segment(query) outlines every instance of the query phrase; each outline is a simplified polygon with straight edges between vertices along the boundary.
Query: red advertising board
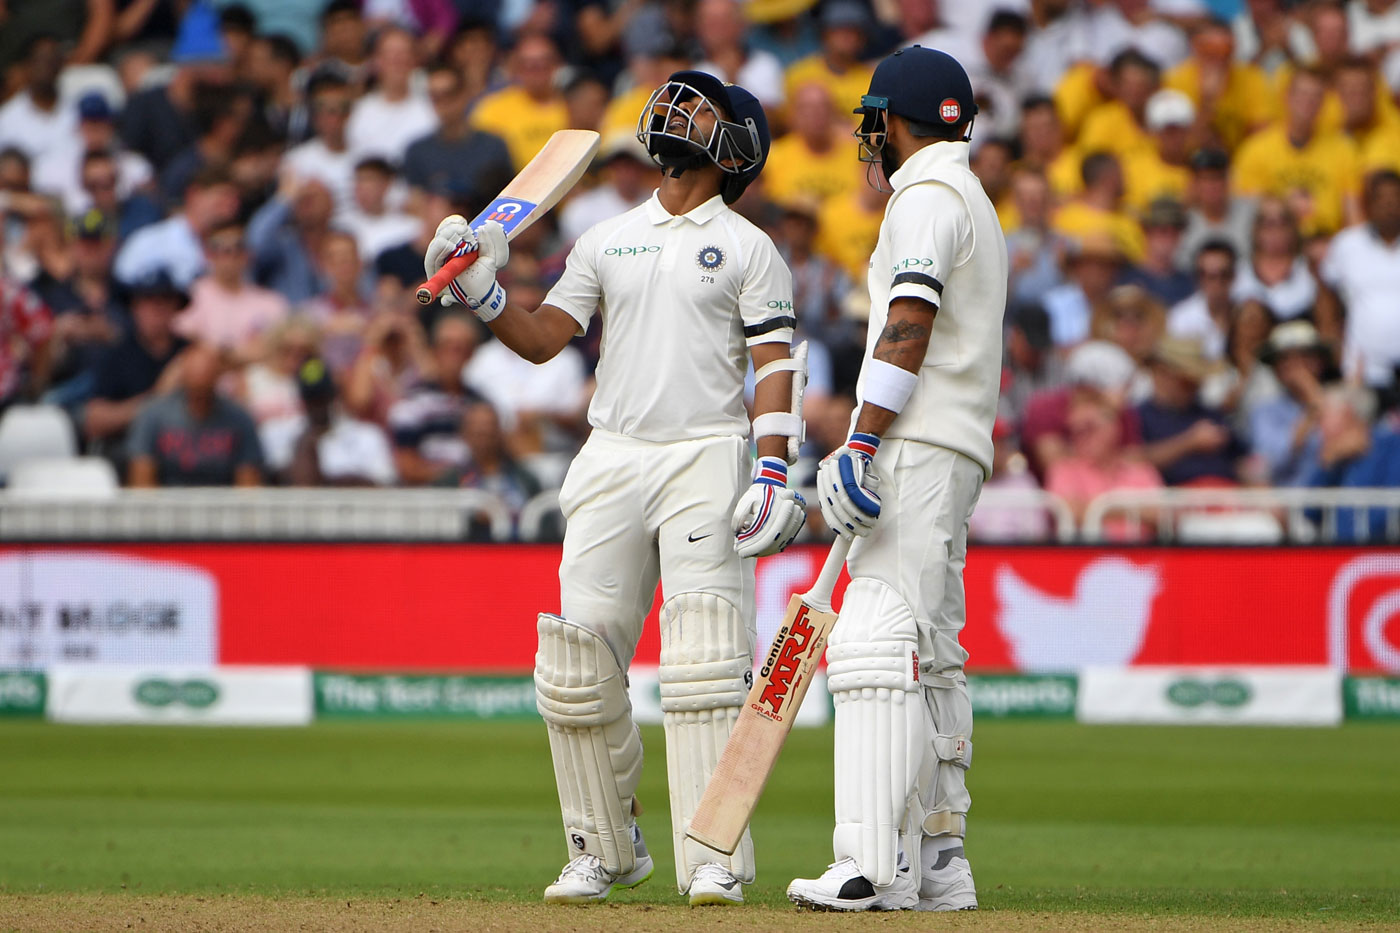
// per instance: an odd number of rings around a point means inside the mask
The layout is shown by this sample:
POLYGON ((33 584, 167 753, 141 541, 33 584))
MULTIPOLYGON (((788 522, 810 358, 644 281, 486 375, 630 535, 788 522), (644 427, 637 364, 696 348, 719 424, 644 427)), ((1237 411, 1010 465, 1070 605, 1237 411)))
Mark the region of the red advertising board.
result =
MULTIPOLYGON (((194 637, 151 660, 199 660, 199 642, 223 664, 300 664, 326 668, 382 670, 524 670, 533 665, 535 614, 558 609, 557 546, 401 544, 146 544, 0 547, 0 667, 39 665, 57 660, 130 658, 132 638, 159 638, 201 619, 194 637)), ((1335 664, 1356 671, 1400 672, 1400 552, 1395 549, 1307 548, 1130 549, 973 547, 967 564, 967 625, 962 637, 973 670, 1071 671, 1090 665, 1159 664, 1335 664)), ((790 594, 809 585, 825 552, 803 547, 759 562, 758 599, 760 641, 770 639, 790 594)), ((656 625, 650 624, 636 659, 654 664, 658 651, 656 625)))

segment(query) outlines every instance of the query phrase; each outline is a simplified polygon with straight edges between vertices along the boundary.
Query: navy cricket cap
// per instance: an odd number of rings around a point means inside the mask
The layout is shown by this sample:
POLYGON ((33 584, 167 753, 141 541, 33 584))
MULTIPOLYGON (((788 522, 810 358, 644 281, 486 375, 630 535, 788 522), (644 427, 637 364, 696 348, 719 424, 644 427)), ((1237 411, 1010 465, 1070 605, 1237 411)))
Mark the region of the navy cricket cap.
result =
POLYGON ((929 127, 950 129, 971 119, 978 111, 971 84, 966 72, 956 59, 944 52, 916 45, 898 50, 879 63, 872 76, 869 90, 853 113, 864 115, 876 109, 883 109, 929 127))

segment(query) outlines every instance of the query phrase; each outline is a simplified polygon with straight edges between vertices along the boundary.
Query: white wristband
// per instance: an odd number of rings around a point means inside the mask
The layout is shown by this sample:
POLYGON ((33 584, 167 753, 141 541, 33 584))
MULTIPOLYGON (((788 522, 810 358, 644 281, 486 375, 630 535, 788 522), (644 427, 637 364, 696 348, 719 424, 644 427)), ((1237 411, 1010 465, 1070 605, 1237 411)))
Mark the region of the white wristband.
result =
POLYGON ((918 380, 917 374, 882 360, 872 359, 866 363, 862 376, 862 397, 864 402, 878 406, 898 414, 910 398, 918 380))
POLYGON ((480 300, 465 296, 465 303, 477 316, 484 323, 489 323, 505 311, 507 303, 507 295, 505 289, 497 283, 493 282, 493 288, 480 300))

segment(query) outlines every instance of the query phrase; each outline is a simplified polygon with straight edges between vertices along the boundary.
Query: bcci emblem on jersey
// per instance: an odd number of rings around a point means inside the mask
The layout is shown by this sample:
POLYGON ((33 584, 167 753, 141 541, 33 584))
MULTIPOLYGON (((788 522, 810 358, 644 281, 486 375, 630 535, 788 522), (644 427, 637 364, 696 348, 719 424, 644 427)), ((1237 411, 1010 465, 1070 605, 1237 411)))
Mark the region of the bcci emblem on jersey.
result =
POLYGON ((696 260, 699 267, 708 271, 714 271, 723 267, 725 260, 725 254, 720 248, 713 246, 705 246, 698 252, 696 260))

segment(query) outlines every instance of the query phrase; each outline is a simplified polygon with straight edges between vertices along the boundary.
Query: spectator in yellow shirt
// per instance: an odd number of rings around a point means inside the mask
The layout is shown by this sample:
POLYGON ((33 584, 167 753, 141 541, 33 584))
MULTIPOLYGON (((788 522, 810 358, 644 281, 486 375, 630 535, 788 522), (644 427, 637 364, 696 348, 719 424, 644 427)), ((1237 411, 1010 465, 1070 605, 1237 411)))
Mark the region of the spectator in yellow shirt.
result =
POLYGON ((851 171, 852 164, 857 162, 855 138, 848 133, 842 132, 828 88, 820 83, 808 83, 797 88, 790 102, 792 130, 773 143, 769 154, 765 176, 767 195, 775 202, 786 205, 800 199, 813 199, 820 204, 832 197, 849 192, 859 183, 859 176, 851 171))
POLYGON ((1234 60, 1234 35, 1227 23, 1208 19, 1194 29, 1191 39, 1192 56, 1165 75, 1164 86, 1186 94, 1201 114, 1204 122, 1227 150, 1233 150, 1248 134, 1265 126, 1274 117, 1274 99, 1266 75, 1257 65, 1234 60))
POLYGON ((1110 99, 1108 72, 1091 61, 1081 61, 1069 66, 1054 86, 1053 98, 1058 116, 1070 141, 1076 139, 1089 113, 1110 99))
POLYGON ((1077 148, 1082 152, 1110 152, 1122 160, 1154 151, 1153 141, 1145 125, 1147 102, 1160 87, 1160 72, 1157 65, 1137 50, 1130 48, 1115 55, 1109 67, 1109 88, 1113 99, 1093 109, 1085 119, 1077 141, 1077 148))
POLYGON ((1334 232, 1360 216, 1355 202, 1361 174, 1358 154, 1352 142, 1340 133, 1321 133, 1316 126, 1327 86, 1322 76, 1313 70, 1299 70, 1292 73, 1284 119, 1250 136, 1241 146, 1233 162, 1232 186, 1236 194, 1259 196, 1267 194, 1285 198, 1298 217, 1305 237, 1334 232))
POLYGON ((1338 69, 1334 77, 1334 87, 1343 110, 1343 129, 1356 146, 1360 154, 1363 172, 1367 174, 1380 169, 1400 170, 1400 124, 1383 113, 1377 103, 1379 81, 1375 70, 1366 59, 1350 58, 1338 69))
POLYGON ((856 107, 868 89, 873 68, 862 61, 868 35, 874 24, 865 6, 855 0, 829 0, 821 14, 821 48, 819 52, 796 62, 787 69, 785 82, 789 99, 803 85, 814 82, 826 85, 837 108, 856 107))
POLYGON ((1136 220, 1122 209, 1124 186, 1122 170, 1116 157, 1106 152, 1095 152, 1084 157, 1081 170, 1083 189, 1079 197, 1058 208, 1052 216, 1051 227, 1057 233, 1074 241, 1095 238, 1111 238, 1117 248, 1131 262, 1139 262, 1144 254, 1145 242, 1142 230, 1136 220))
POLYGON ((1190 178, 1187 166, 1196 122, 1196 111, 1189 98, 1179 91, 1164 88, 1153 95, 1146 108, 1146 124, 1154 144, 1153 150, 1134 153, 1124 160, 1126 202, 1132 210, 1141 212, 1153 201, 1163 196, 1183 200, 1190 178))
POLYGON ((817 250, 837 263, 858 283, 866 283, 870 259, 877 240, 888 194, 867 183, 867 170, 875 176, 871 181, 884 181, 878 165, 867 166, 857 163, 851 167, 858 183, 846 193, 828 199, 818 214, 817 250))
POLYGON ((1056 199, 1065 199, 1078 193, 1082 185, 1080 173, 1080 156, 1066 141, 1054 102, 1046 96, 1027 97, 1022 106, 1020 139, 1021 147, 1020 165, 1044 174, 1056 199))
POLYGON ((559 52, 553 40, 544 33, 530 33, 520 37, 508 56, 507 69, 511 82, 508 86, 481 99, 473 110, 472 121, 475 127, 494 133, 504 139, 517 168, 523 166, 539 151, 554 132, 568 126, 568 113, 564 98, 555 84, 555 76, 560 64, 559 52))

